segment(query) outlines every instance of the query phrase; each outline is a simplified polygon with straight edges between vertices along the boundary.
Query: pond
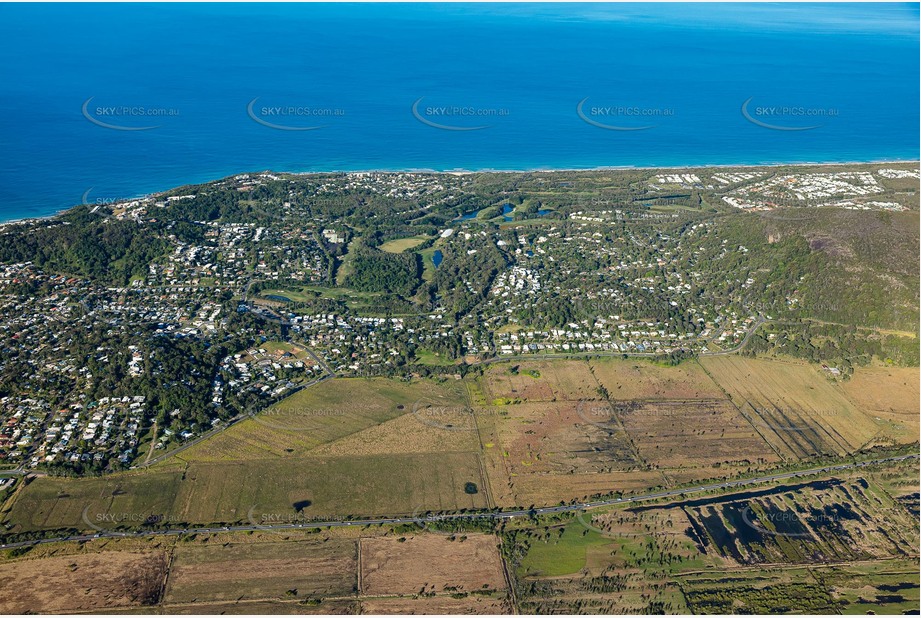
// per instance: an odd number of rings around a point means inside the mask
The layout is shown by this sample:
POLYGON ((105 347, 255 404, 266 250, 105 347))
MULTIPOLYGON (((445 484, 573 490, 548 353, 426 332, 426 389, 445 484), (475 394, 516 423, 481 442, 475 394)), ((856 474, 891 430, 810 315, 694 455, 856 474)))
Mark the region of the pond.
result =
POLYGON ((436 250, 433 254, 431 259, 434 266, 436 269, 440 265, 443 259, 443 255, 441 250, 436 250))

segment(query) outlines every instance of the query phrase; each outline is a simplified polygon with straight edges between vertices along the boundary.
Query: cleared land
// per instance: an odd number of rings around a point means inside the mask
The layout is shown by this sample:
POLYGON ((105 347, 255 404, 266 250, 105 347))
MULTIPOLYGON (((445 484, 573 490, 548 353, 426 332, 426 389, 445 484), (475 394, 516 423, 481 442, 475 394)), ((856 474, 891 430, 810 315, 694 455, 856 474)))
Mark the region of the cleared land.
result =
POLYGON ((638 470, 606 473, 597 473, 562 475, 523 475, 512 479, 504 502, 500 502, 498 484, 493 482, 493 492, 497 503, 510 506, 515 505, 527 506, 533 504, 551 504, 561 501, 586 499, 594 495, 605 495, 615 492, 639 492, 655 487, 666 485, 666 480, 662 473, 657 471, 638 470))
POLYGON ((677 399, 677 400, 725 398, 725 394, 696 361, 686 361, 677 366, 665 367, 642 361, 615 359, 591 360, 591 369, 595 378, 606 390, 611 400, 677 399))
MULTIPOLYGON (((829 382, 817 367, 804 364, 729 357, 712 357, 670 368, 633 360, 505 362, 487 366, 483 377, 468 379, 334 379, 304 390, 264 412, 157 465, 154 469, 83 479, 40 477, 22 489, 4 519, 10 532, 60 528, 127 528, 145 524, 192 525, 242 523, 267 516, 307 521, 355 515, 408 514, 414 511, 547 504, 614 492, 630 493, 699 479, 723 477, 740 470, 818 452, 845 452, 889 424, 858 409, 883 406, 890 380, 894 394, 888 414, 907 413, 918 397, 909 387, 916 370, 873 369, 855 376, 864 386, 829 382), (704 367, 722 382, 740 410, 736 410, 704 367), (786 425, 767 424, 778 409, 786 425), (464 492, 467 482, 477 485, 477 493, 464 492)), ((918 501, 916 481, 895 494, 909 507, 918 501)))
POLYGON ((423 615, 427 614, 450 615, 485 614, 511 614, 508 601, 487 596, 468 596, 461 598, 454 598, 449 596, 366 599, 361 600, 361 614, 406 614, 423 615))
POLYGON ((204 603, 169 605, 158 608, 160 613, 183 615, 304 615, 352 615, 357 614, 358 602, 353 600, 343 600, 325 601, 318 603, 290 600, 286 601, 247 601, 220 603, 204 603))
POLYGON ((506 589, 496 538, 490 535, 469 533, 456 536, 425 534, 403 537, 403 541, 392 537, 366 538, 361 540, 361 593, 365 595, 465 592, 506 589))
POLYGON ((505 459, 512 475, 553 473, 560 474, 595 472, 609 472, 613 470, 630 468, 638 464, 638 460, 623 426, 609 415, 605 423, 593 423, 592 409, 598 406, 607 407, 607 402, 586 402, 562 401, 558 402, 516 404, 498 408, 495 420, 498 432, 498 455, 505 459))
POLYGON ((418 454, 353 456, 190 464, 184 472, 123 474, 99 478, 71 479, 45 477, 34 480, 16 500, 4 521, 10 525, 9 532, 60 528, 116 530, 120 528, 135 528, 147 522, 156 525, 251 523, 261 523, 261 517, 292 518, 335 518, 345 514, 409 514, 415 509, 446 511, 487 506, 486 482, 482 476, 478 453, 422 453, 418 454), (481 490, 474 495, 463 491, 467 482, 474 482, 481 490))
POLYGON ((622 423, 642 458, 656 468, 698 468, 741 461, 761 464, 779 461, 778 456, 729 400, 707 400, 613 403, 612 408, 622 423))
POLYGON ((533 402, 545 401, 590 399, 599 397, 598 383, 592 375, 588 364, 583 361, 527 361, 509 363, 498 363, 490 365, 486 370, 481 381, 488 403, 500 403, 518 400, 533 402))
POLYGON ((729 394, 735 404, 749 419, 753 425, 783 457, 795 458, 821 454, 842 454, 858 449, 872 439, 879 429, 872 417, 861 411, 845 397, 842 391, 820 374, 818 368, 802 363, 743 358, 736 355, 702 358, 702 364, 713 377, 729 394))
MULTIPOLYGON (((591 407, 581 407, 583 403, 563 401, 474 408, 492 500, 496 505, 507 506, 556 503, 560 500, 576 499, 590 495, 646 488, 662 484, 664 479, 659 472, 635 469, 639 464, 623 429, 600 427, 587 422, 584 417, 590 418, 591 407)), ((607 402, 595 401, 584 403, 584 406, 607 406, 607 402)))
POLYGON ((33 560, 25 558, 0 565, 0 613, 9 614, 97 611, 109 608, 134 607, 152 605, 159 601, 166 573, 167 559, 165 552, 107 552, 98 554, 58 556, 33 560))
POLYGON ((252 599, 308 599, 318 597, 343 596, 353 594, 357 588, 357 550, 355 541, 327 539, 323 540, 276 543, 250 543, 197 546, 179 544, 174 553, 167 590, 164 599, 164 603, 222 602, 252 599))

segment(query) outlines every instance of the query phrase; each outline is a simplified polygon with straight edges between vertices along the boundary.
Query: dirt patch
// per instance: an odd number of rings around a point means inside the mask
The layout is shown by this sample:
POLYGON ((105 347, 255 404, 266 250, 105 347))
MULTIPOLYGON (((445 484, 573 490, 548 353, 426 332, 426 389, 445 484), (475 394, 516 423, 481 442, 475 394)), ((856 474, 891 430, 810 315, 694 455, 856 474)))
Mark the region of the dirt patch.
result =
POLYGON ((626 432, 605 401, 561 401, 557 402, 518 404, 504 407, 497 421, 501 453, 507 460, 510 471, 515 475, 552 473, 557 474, 569 474, 593 472, 606 472, 633 467, 639 463, 626 432))
POLYGON ((341 596, 353 593, 356 585, 356 543, 349 541, 311 542, 272 543, 178 548, 174 558, 169 587, 165 596, 167 603, 217 602, 277 598, 310 598, 318 596, 341 596))
POLYGON ((317 604, 294 601, 257 601, 255 602, 243 602, 208 604, 176 605, 167 606, 162 609, 164 613, 176 615, 326 615, 352 615, 357 614, 357 601, 325 601, 317 604))
POLYGON ((112 608, 152 605, 158 603, 167 565, 166 552, 103 552, 95 554, 53 557, 34 560, 24 559, 0 565, 0 613, 11 614, 91 611, 112 608))
POLYGON ((615 411, 623 423, 642 457, 652 465, 660 467, 696 467, 741 460, 757 463, 776 462, 779 458, 765 441, 728 400, 691 400, 693 401, 623 402, 614 405, 615 411))
POLYGON ((511 614, 507 601, 488 597, 470 596, 458 599, 450 597, 440 596, 438 597, 378 599, 361 601, 362 614, 407 615, 424 615, 428 614, 453 615, 476 614, 511 614))
POLYGON ((490 401, 501 399, 531 401, 577 400, 598 397, 598 384, 591 372, 587 363, 583 361, 523 361, 510 363, 501 363, 490 366, 484 375, 483 381, 486 393, 490 401))
POLYGON ((362 593, 366 595, 458 592, 459 593, 484 590, 503 590, 505 583, 496 538, 488 535, 470 533, 462 540, 463 535, 452 537, 434 534, 418 534, 406 537, 402 543, 398 538, 366 538, 361 540, 362 593))

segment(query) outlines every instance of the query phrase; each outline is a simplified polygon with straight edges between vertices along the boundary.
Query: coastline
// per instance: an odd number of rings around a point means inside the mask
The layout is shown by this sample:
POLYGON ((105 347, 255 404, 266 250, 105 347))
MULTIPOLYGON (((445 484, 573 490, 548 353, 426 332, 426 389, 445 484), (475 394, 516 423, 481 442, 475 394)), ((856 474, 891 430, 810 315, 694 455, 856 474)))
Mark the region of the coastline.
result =
MULTIPOLYGON (((795 167, 840 167, 856 165, 913 164, 921 165, 920 159, 884 159, 842 162, 779 162, 748 164, 700 164, 669 166, 614 166, 504 169, 494 168, 437 170, 429 168, 403 168, 335 169, 312 171, 284 171, 276 170, 242 171, 200 182, 180 183, 168 188, 139 194, 137 197, 127 197, 120 201, 128 201, 145 197, 154 197, 185 186, 198 185, 225 180, 239 175, 268 173, 303 176, 330 174, 349 174, 370 173, 393 174, 406 173, 454 175, 458 176, 489 173, 496 174, 552 173, 581 172, 626 171, 658 171, 716 169, 765 169, 795 167)), ((24 224, 54 219, 83 204, 75 204, 69 207, 60 208, 53 213, 45 215, 0 220, 0 230, 9 225, 24 224)))

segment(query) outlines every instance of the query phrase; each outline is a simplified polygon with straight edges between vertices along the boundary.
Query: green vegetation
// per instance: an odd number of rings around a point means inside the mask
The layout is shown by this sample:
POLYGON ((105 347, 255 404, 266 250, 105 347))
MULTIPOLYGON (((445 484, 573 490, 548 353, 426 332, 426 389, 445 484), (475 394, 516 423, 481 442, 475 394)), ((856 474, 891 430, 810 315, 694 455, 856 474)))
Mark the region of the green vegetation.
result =
POLYGON ((361 292, 387 292, 409 297, 419 283, 420 267, 418 255, 412 253, 402 254, 391 254, 359 246, 354 250, 355 254, 351 261, 351 271, 345 279, 345 285, 361 292))
POLYGON ((594 548, 601 548, 612 544, 612 540, 605 537, 599 533, 586 527, 575 519, 564 526, 559 526, 522 530, 506 533, 505 542, 516 547, 516 551, 521 553, 516 563, 521 576, 534 575, 549 577, 576 573, 586 566, 587 553, 594 548))
POLYGON ((401 238, 388 241, 382 244, 379 248, 382 251, 389 253, 401 253, 410 249, 417 247, 430 239, 424 236, 416 236, 418 237, 401 238))

